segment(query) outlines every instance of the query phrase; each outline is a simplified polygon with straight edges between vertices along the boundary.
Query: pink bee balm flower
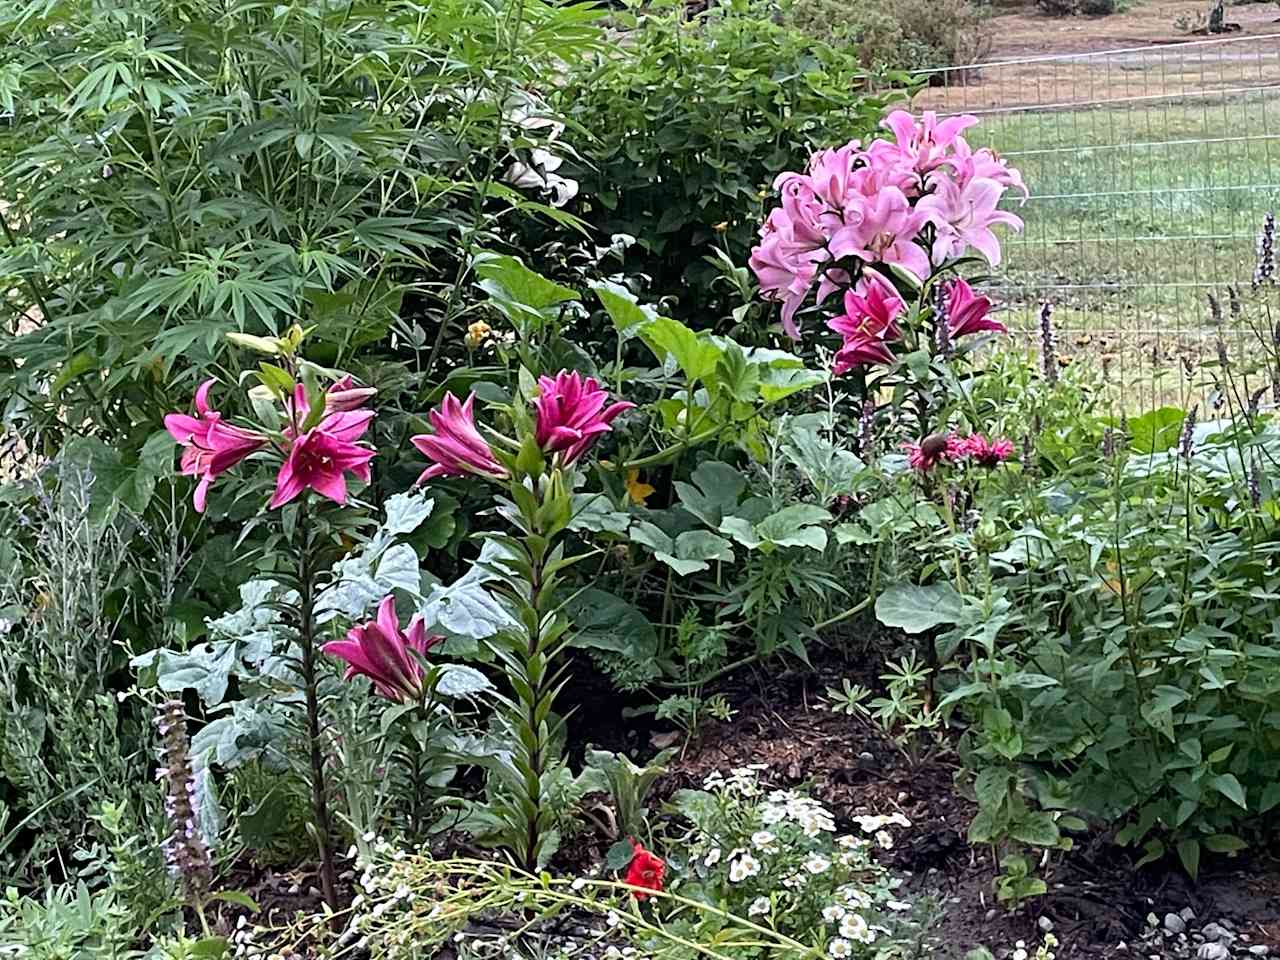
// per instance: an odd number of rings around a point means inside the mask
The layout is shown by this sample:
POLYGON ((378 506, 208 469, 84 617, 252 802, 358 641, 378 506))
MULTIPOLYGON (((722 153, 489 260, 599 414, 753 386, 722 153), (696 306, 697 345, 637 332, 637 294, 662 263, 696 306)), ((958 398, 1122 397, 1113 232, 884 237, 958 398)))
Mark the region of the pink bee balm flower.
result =
POLYGON ((929 179, 934 191, 919 200, 917 209, 937 230, 932 250, 933 262, 940 264, 950 257, 962 255, 969 246, 982 254, 993 268, 1001 261, 1000 245, 991 228, 999 223, 1020 231, 1024 223, 1016 215, 996 209, 1005 188, 994 180, 979 178, 970 181, 962 187, 948 177, 935 175, 929 179))
POLYGON ((986 331, 1002 333, 1007 332, 1006 327, 990 316, 992 304, 988 297, 975 294, 969 284, 962 279, 955 279, 944 285, 948 326, 951 337, 955 338, 986 331))
POLYGON ((928 472, 940 464, 955 462, 967 454, 968 450, 967 441, 955 435, 934 434, 925 438, 919 443, 910 443, 904 444, 910 467, 922 473, 928 472))
POLYGON ((1012 442, 1006 439, 990 440, 982 434, 974 434, 960 442, 964 445, 964 454, 973 460, 977 465, 988 468, 993 468, 1012 457, 1014 453, 1014 447, 1012 442))
POLYGON ((839 377, 856 366, 893 362, 895 357, 887 342, 898 339, 901 334, 895 321, 905 308, 905 304, 893 287, 880 273, 867 270, 854 289, 846 292, 844 299, 845 314, 829 321, 829 327, 843 336, 844 341, 833 362, 833 373, 839 377))
POLYGON ((609 394, 599 386, 594 378, 583 379, 578 372, 561 371, 553 378, 543 376, 538 379, 539 395, 534 401, 535 413, 535 440, 546 453, 561 453, 564 464, 572 464, 585 452, 599 435, 611 431, 611 422, 620 414, 636 405, 630 402, 619 401, 605 407, 609 394))
POLYGON ((417 483, 422 483, 437 477, 462 476, 473 474, 496 480, 506 479, 510 474, 495 458, 489 445, 478 432, 473 415, 474 394, 469 394, 465 402, 460 403, 454 394, 448 393, 438 407, 427 414, 434 433, 411 437, 411 443, 433 463, 419 477, 417 483))
POLYGON ((350 472, 367 484, 371 477, 369 463, 376 452, 353 442, 367 430, 372 411, 357 413, 339 413, 326 418, 320 425, 294 438, 285 461, 278 473, 275 492, 268 507, 274 509, 294 500, 308 488, 340 505, 346 504, 347 492, 345 473, 350 472))
POLYGON ((407 630, 402 630, 396 613, 394 597, 389 595, 380 602, 376 619, 353 627, 345 640, 328 642, 322 649, 326 653, 348 662, 344 680, 360 675, 368 677, 379 694, 398 703, 418 701, 423 695, 422 665, 413 652, 424 655, 445 638, 427 634, 422 616, 414 616, 407 630))
POLYGON ((181 462, 181 474, 200 477, 192 500, 198 512, 203 512, 206 508, 208 489, 215 478, 240 462, 267 443, 267 436, 223 422, 219 412, 211 409, 208 400, 209 392, 216 379, 208 379, 196 390, 194 401, 197 417, 174 413, 165 416, 164 423, 171 436, 184 447, 181 462))

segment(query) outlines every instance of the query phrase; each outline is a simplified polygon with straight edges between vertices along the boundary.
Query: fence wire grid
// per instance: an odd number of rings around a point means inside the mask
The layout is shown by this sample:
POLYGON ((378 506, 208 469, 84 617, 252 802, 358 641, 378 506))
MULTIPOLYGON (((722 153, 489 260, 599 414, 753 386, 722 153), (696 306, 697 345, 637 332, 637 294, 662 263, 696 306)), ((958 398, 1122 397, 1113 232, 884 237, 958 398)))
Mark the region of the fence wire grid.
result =
POLYGON ((1263 313, 1258 294, 1251 290, 1257 234, 1266 211, 1280 209, 1280 33, 947 67, 930 72, 931 86, 917 96, 914 108, 978 116, 982 123, 965 134, 971 144, 992 147, 1021 171, 1032 195, 1024 205, 1012 191, 1003 204, 1025 219, 1025 232, 1007 238, 993 290, 1008 306, 1010 328, 1030 334, 1035 328, 1040 302, 1054 302, 1060 349, 1071 362, 1100 363, 1123 389, 1128 407, 1212 401, 1219 334, 1242 363, 1260 354, 1255 332, 1263 313), (1218 326, 1207 301, 1210 293, 1222 302, 1223 320, 1218 326), (1228 288, 1239 291, 1239 312, 1232 312, 1228 288))

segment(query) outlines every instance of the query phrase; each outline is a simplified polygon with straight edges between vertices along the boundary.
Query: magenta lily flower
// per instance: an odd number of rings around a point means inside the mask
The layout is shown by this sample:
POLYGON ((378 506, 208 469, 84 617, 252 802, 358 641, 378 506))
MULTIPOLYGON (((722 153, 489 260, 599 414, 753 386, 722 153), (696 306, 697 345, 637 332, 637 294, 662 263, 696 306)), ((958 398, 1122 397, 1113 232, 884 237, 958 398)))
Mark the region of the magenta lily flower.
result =
POLYGON ((309 488, 339 505, 345 505, 347 497, 346 473, 350 472, 363 482, 368 483, 371 478, 369 463, 376 452, 353 442, 365 432, 373 415, 372 410, 358 413, 340 413, 328 417, 318 426, 294 438, 284 463, 278 472, 275 492, 268 507, 274 509, 294 500, 309 488))
POLYGON ((1008 328, 990 316, 992 304, 989 298, 976 294, 965 280, 957 278, 944 285, 948 328, 953 339, 985 331, 1006 333, 1008 328))
POLYGON ((181 471, 183 475, 200 477, 192 499, 197 512, 205 512, 209 487, 215 478, 235 466, 269 441, 265 435, 223 422, 219 412, 210 408, 208 396, 215 379, 208 379, 195 392, 194 402, 197 417, 176 413, 166 414, 164 421, 166 428, 175 441, 182 445, 181 471))
POLYGON ((495 458, 491 448, 476 429, 473 412, 474 394, 469 394, 465 402, 460 403, 453 393, 445 395, 439 407, 427 413, 434 433, 411 437, 411 443, 433 463, 417 478, 419 484, 438 477, 477 475, 496 480, 506 479, 510 474, 495 458))
POLYGON ((332 641, 323 646, 323 652, 348 662, 344 681, 359 675, 369 677, 379 695, 401 703, 418 701, 423 695, 423 668, 415 653, 424 655, 445 638, 427 634, 422 616, 414 616, 406 630, 402 630, 396 613, 394 597, 389 595, 380 602, 376 619, 353 627, 348 633, 346 640, 332 641))
POLYGON ((1014 453, 1014 447, 1011 441, 1003 438, 992 440, 981 434, 974 434, 960 442, 964 445, 964 455, 971 459, 978 465, 990 469, 1011 458, 1014 453))
POLYGON ((888 344, 902 336, 895 319, 905 310, 905 304, 891 284, 879 273, 867 270, 855 288, 846 292, 844 299, 845 313, 829 322, 828 326, 844 338, 843 344, 833 360, 832 373, 837 376, 842 376, 855 366, 893 363, 896 358, 888 344))
POLYGON ((560 453, 564 464, 571 464, 582 456, 600 434, 611 432, 611 422, 624 411, 636 405, 626 401, 619 401, 605 407, 610 395, 592 378, 583 379, 578 372, 561 371, 553 378, 543 376, 538 379, 539 395, 534 401, 535 415, 535 440, 545 453, 560 453))
POLYGON ((917 210, 937 229, 932 251, 934 262, 940 264, 950 257, 962 255, 969 246, 983 255, 992 267, 998 266, 1001 259, 1000 244, 991 228, 999 223, 1021 231, 1024 222, 1014 214, 996 209, 1005 188, 994 180, 979 178, 970 181, 962 187, 946 176, 933 176, 930 181, 935 191, 920 199, 917 210))

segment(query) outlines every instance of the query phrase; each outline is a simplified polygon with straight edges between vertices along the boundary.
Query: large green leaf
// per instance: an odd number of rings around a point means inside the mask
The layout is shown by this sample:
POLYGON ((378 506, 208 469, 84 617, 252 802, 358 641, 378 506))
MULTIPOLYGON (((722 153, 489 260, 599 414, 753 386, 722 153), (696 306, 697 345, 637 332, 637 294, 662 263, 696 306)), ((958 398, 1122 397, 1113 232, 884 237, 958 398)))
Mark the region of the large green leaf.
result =
POLYGON ((594 588, 589 588, 578 593, 568 605, 567 610, 574 626, 573 641, 574 646, 599 649, 620 653, 639 659, 651 657, 657 652, 657 632, 649 620, 638 608, 608 591, 594 588))
POLYGON ((877 600, 875 608, 877 617, 883 625, 898 628, 909 634, 920 634, 938 626, 955 624, 961 620, 964 607, 963 599, 950 584, 942 583, 921 586, 907 583, 893 585, 883 592, 877 600))
POLYGON ((701 380, 713 373, 722 351, 706 334, 698 334, 678 321, 667 317, 661 317, 648 323, 639 331, 642 339, 660 361, 664 361, 669 355, 689 380, 701 380))

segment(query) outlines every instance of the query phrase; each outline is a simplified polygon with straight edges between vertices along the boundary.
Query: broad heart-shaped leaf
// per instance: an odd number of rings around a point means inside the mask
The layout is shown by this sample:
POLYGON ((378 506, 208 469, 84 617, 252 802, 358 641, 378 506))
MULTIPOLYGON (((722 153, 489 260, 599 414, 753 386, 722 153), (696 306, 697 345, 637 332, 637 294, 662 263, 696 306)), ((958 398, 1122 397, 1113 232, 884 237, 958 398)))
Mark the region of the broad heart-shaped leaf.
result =
POLYGON ((1052 847, 1058 843, 1060 836, 1057 826, 1048 813, 1033 811, 1011 824, 1009 830, 1010 836, 1014 839, 1033 846, 1052 847))
POLYGON ((657 650, 657 636, 654 626, 638 608, 612 593, 597 588, 589 588, 577 593, 567 605, 567 612, 574 626, 573 646, 600 649, 626 654, 635 660, 653 657, 657 650))
POLYGON ((759 391, 761 399, 767 404, 776 403, 792 395, 825 383, 829 377, 825 372, 805 369, 782 369, 771 367, 761 371, 760 376, 759 391))
POLYGON ((576 532, 626 534, 631 521, 630 514, 615 510, 609 497, 602 493, 573 494, 572 503, 572 516, 567 528, 576 532))
POLYGON ((544 323, 552 317, 558 304, 578 299, 577 292, 547 279, 527 267, 516 257, 481 252, 475 259, 476 274, 481 278, 477 285, 490 296, 492 304, 507 317, 524 336, 541 328, 544 323))
POLYGON ((636 333, 639 326, 657 318, 658 314, 652 307, 640 305, 635 296, 625 287, 611 281, 603 280, 589 284, 590 289, 596 294, 604 306, 618 333, 625 341, 636 333))
POLYGON ((703 380, 713 373, 722 351, 707 334, 697 334, 679 321, 666 317, 659 317, 640 328, 641 337, 659 361, 665 361, 666 357, 671 356, 689 380, 703 380))
POLYGON ((841 448, 823 437, 818 423, 806 422, 809 418, 796 418, 789 421, 786 439, 783 446, 784 453, 820 493, 829 498, 841 495, 849 495, 856 491, 858 479, 866 469, 861 460, 851 452, 841 448))
POLYGON ((875 607, 877 618, 886 626, 898 628, 909 634, 919 634, 938 626, 955 624, 961 619, 964 607, 963 599, 950 584, 941 583, 922 586, 906 583, 893 585, 883 592, 877 600, 875 607))
POLYGON ((770 515, 756 525, 755 530, 760 537, 777 546, 803 546, 818 550, 825 549, 827 541, 826 530, 813 525, 829 522, 832 516, 824 509, 812 504, 795 504, 770 515))
POLYGON ((1186 412, 1177 407, 1166 406, 1151 411, 1141 416, 1128 421, 1131 449, 1138 453, 1146 454, 1162 452, 1171 449, 1178 441, 1186 416, 1186 412))
POLYGON ((640 522, 632 527, 631 540, 654 549, 655 558, 669 566, 678 574, 682 576, 708 569, 710 559, 732 562, 734 558, 731 543, 707 531, 688 531, 680 534, 674 541, 652 523, 640 522))
POLYGON ((469 666, 458 664, 446 664, 441 667, 438 681, 435 688, 438 694, 454 698, 473 696, 493 689, 492 685, 482 672, 469 666))
POLYGON ((720 461, 709 461, 700 465, 692 474, 693 485, 679 481, 674 484, 684 508, 713 528, 718 528, 725 515, 732 513, 746 485, 746 480, 738 469, 720 461))
POLYGON ((172 693, 180 693, 188 688, 192 688, 206 705, 216 705, 222 703, 227 691, 230 676, 238 666, 236 640, 223 640, 198 644, 185 654, 175 654, 161 650, 157 658, 157 684, 161 690, 172 693))

